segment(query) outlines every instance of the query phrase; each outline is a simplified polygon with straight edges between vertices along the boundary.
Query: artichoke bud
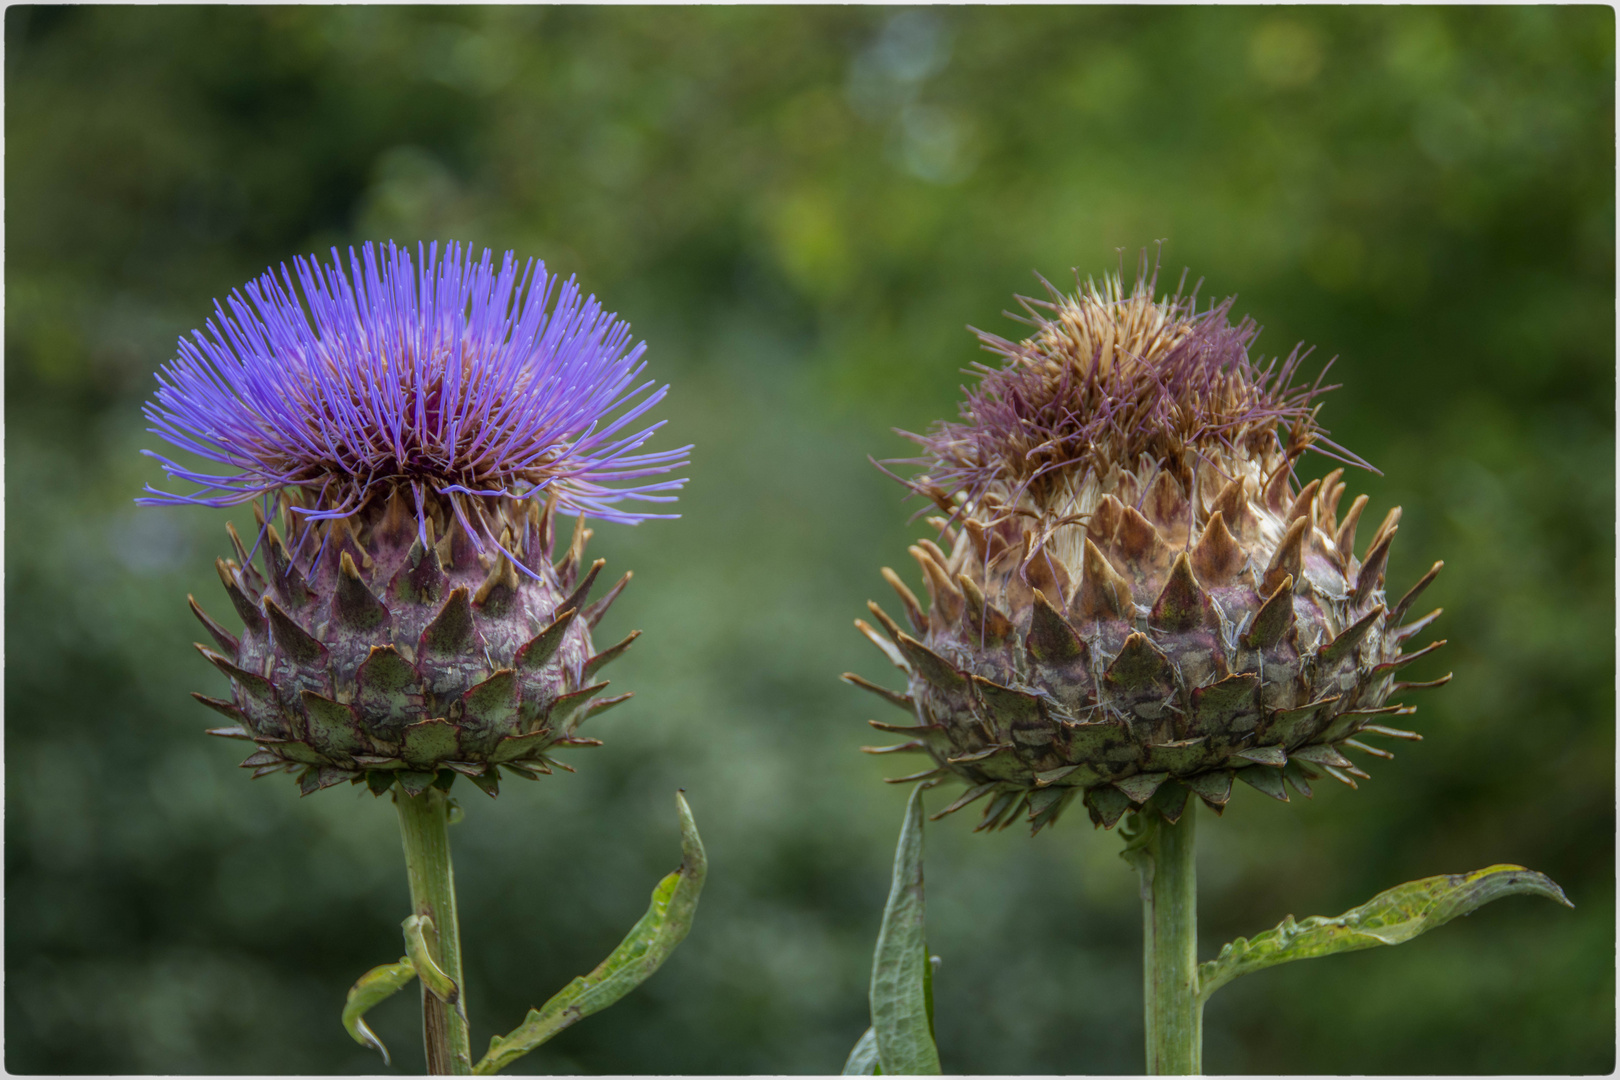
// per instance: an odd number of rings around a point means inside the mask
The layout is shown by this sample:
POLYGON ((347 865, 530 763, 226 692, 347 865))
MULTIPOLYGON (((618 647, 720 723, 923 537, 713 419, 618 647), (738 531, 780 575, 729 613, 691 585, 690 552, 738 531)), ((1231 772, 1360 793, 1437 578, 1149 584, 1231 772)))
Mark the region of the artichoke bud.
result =
POLYGON ((1403 646, 1439 613, 1406 620, 1441 563, 1397 600, 1385 592, 1385 569, 1401 511, 1394 508, 1372 532, 1359 527, 1367 496, 1345 503, 1344 469, 1301 484, 1295 468, 1308 448, 1353 465, 1365 465, 1317 427, 1315 399, 1325 388, 1292 384, 1303 353, 1263 368, 1249 360, 1253 321, 1229 322, 1230 300, 1199 313, 1192 298, 1154 296, 1155 279, 1143 273, 1128 294, 1117 276, 1025 305, 1036 332, 1018 343, 981 333, 981 342, 1002 359, 967 395, 960 419, 913 438, 925 450, 909 486, 935 501, 946 516, 928 519, 936 535, 912 546, 927 604, 890 568, 882 572, 904 607, 905 627, 871 604, 880 628, 856 622, 908 679, 903 695, 850 675, 845 678, 911 713, 912 724, 871 723, 908 740, 873 752, 924 752, 932 767, 892 782, 962 779, 968 789, 938 816, 987 799, 980 829, 1006 827, 1022 817, 1038 832, 1079 798, 1099 827, 1112 828, 1126 812, 1150 805, 1174 822, 1193 793, 1218 813, 1226 806, 1236 778, 1282 801, 1326 775, 1353 787, 1363 773, 1344 751, 1389 757, 1365 737, 1420 738, 1389 723, 1414 711, 1392 700, 1405 691, 1444 683, 1401 683, 1399 671, 1440 644, 1407 653, 1403 646))
POLYGON ((215 564, 244 629, 234 636, 192 601, 192 609, 214 642, 197 648, 229 679, 230 700, 194 695, 233 722, 209 733, 256 742, 259 748, 243 763, 257 777, 280 771, 297 772, 305 794, 347 780, 382 794, 397 780, 410 795, 463 774, 492 796, 498 793, 498 766, 528 779, 566 766, 551 757, 558 748, 601 745, 577 733, 583 721, 630 696, 604 697, 600 671, 637 637, 595 653, 590 632, 630 576, 590 602, 603 562, 584 566, 584 546, 592 532, 577 518, 572 543, 554 565, 552 532, 556 503, 506 501, 497 508, 501 542, 482 551, 446 503, 432 501, 419 521, 398 489, 375 512, 299 525, 296 495, 282 494, 283 525, 298 541, 290 546, 275 525, 261 521, 258 568, 233 527, 229 530, 237 558, 215 564))

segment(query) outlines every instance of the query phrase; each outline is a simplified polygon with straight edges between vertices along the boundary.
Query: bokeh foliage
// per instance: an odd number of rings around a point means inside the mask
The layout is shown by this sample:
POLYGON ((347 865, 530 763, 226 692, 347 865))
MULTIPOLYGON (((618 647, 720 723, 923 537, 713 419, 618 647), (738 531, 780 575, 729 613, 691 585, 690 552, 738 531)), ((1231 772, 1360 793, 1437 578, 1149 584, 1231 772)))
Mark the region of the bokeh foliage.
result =
MULTIPOLYGON (((694 933, 646 987, 525 1059, 518 1072, 830 1072, 866 1027, 866 980, 904 798, 858 750, 872 706, 835 675, 885 673, 849 623, 924 526, 866 458, 904 454, 891 425, 916 430, 951 412, 974 347, 964 322, 1006 333, 1011 294, 1113 266, 1160 238, 1170 279, 1186 266, 1263 323, 1270 353, 1304 339, 1341 358, 1323 422, 1384 472, 1359 478, 1376 514, 1405 505, 1392 587, 1445 558, 1432 598, 1451 644, 1412 676, 1458 675, 1413 718, 1426 736, 1361 786, 1285 808, 1246 790, 1200 830, 1204 950, 1296 915, 1339 912, 1402 880, 1512 860, 1551 874, 1579 907, 1505 902, 1414 943, 1242 979, 1210 1005, 1205 1064, 1214 1072, 1606 1072, 1614 1066, 1614 16, 1611 8, 403 9, 12 7, 6 12, 6 1066, 21 1072, 364 1072, 380 1067, 338 1025, 344 990, 363 970, 398 955, 406 893, 392 808, 348 787, 301 800, 285 778, 250 784, 186 691, 221 687, 194 653, 185 592, 224 611, 212 567, 226 515, 132 506, 154 468, 138 411, 156 368, 227 290, 288 256, 367 238, 457 238, 544 257, 627 315, 672 391, 667 446, 696 442, 682 521, 598 530, 596 549, 637 579, 602 632, 648 631, 613 674, 641 696, 603 721, 607 747, 574 756, 582 771, 487 799, 469 788, 456 845, 476 1046, 606 955, 679 856, 669 791, 686 787, 713 865, 694 933)), ((971 835, 963 819, 929 827, 927 881, 941 1054, 951 1072, 1137 1072, 1141 1059, 1139 920, 1133 875, 1082 815, 1039 837, 971 835)), ((371 1016, 406 1068, 421 1067, 412 1004, 404 994, 371 1016)))

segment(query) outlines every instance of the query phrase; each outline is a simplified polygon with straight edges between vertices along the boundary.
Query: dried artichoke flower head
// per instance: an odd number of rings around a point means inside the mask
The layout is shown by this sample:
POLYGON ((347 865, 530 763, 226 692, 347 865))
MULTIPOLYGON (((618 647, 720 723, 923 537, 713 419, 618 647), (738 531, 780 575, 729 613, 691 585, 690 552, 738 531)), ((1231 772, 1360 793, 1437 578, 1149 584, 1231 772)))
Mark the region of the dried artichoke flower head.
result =
POLYGON ((1401 511, 1392 509, 1357 555, 1356 537, 1366 495, 1343 507, 1344 469, 1300 485, 1294 469, 1307 448, 1364 467, 1317 426, 1316 398, 1332 386, 1295 384, 1304 351, 1262 365, 1249 358, 1257 328, 1252 320, 1230 321, 1231 299, 1198 312, 1195 293, 1155 297, 1156 277, 1144 267, 1128 292, 1119 275, 1082 283, 1074 294, 1023 302, 1033 333, 1018 343, 980 332, 981 342, 1001 363, 981 366, 956 420, 911 438, 922 447, 921 473, 904 482, 939 505, 938 538, 910 547, 927 593, 926 608, 892 569, 882 571, 905 608, 906 628, 870 604, 883 632, 858 619, 858 626, 908 677, 904 695, 846 676, 914 714, 915 725, 872 724, 910 740, 875 752, 925 752, 932 767, 896 782, 960 778, 969 789, 940 816, 989 796, 980 828, 1005 827, 1024 815, 1039 832, 1079 796, 1096 824, 1111 828, 1127 811, 1151 804, 1173 822, 1193 792, 1219 813, 1237 778, 1282 801, 1325 774, 1352 786, 1365 774, 1344 755, 1345 748, 1388 757, 1361 736, 1419 737, 1382 722, 1413 710, 1389 699, 1423 685, 1397 682, 1397 671, 1438 645, 1408 653, 1401 646, 1439 613, 1401 624, 1439 564, 1394 605, 1384 595, 1384 571, 1401 511))

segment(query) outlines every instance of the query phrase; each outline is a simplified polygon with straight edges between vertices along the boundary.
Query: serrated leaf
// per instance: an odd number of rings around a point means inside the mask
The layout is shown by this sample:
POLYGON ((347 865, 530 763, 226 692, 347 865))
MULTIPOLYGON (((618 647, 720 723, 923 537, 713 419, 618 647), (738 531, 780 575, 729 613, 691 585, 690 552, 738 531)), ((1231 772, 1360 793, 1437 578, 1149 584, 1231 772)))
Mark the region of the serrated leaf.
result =
POLYGON ((342 1016, 343 1026, 359 1045, 378 1051, 383 1057, 386 1065, 391 1063, 387 1048, 365 1023, 363 1017, 370 1009, 388 998, 409 983, 415 976, 415 969, 408 957, 401 957, 398 962, 378 966, 365 973, 349 990, 342 1016))
POLYGON ((473 1069, 475 1075, 492 1075, 586 1016, 610 1006, 654 974, 689 931, 706 874, 706 855, 684 796, 676 794, 681 823, 683 856, 681 866, 663 879, 654 891, 649 909, 610 956, 588 975, 576 979, 542 1006, 529 1012, 524 1021, 508 1035, 493 1037, 488 1051, 473 1069))
POLYGON ((911 794, 896 851, 892 882, 875 953, 870 990, 871 1013, 879 1064, 885 1075, 937 1075, 942 1071, 933 1036, 930 963, 926 948, 924 918, 922 787, 911 794))
POLYGON ((854 1046, 842 1069, 842 1075, 881 1075, 882 1071, 878 1060, 875 1028, 869 1027, 854 1046))
POLYGON ((1465 874, 1435 876, 1402 884, 1335 918, 1313 917, 1297 922, 1290 916, 1276 927, 1248 940, 1241 938, 1224 946, 1217 958, 1199 966, 1199 992, 1201 1001, 1238 976, 1287 962, 1388 945, 1398 945, 1504 896, 1523 893, 1545 896, 1572 907, 1560 888, 1546 876, 1520 866, 1501 864, 1465 874))

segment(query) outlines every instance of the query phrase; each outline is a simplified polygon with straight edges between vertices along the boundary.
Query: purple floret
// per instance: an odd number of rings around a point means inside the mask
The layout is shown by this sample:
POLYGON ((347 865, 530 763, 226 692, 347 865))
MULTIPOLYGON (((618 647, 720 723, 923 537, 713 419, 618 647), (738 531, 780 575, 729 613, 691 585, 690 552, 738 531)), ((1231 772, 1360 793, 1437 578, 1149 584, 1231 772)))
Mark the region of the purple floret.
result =
POLYGON ((651 480, 685 464, 690 447, 647 453, 640 450, 662 423, 636 424, 669 390, 641 381, 645 343, 631 344, 629 326, 569 281, 548 275, 542 262, 474 253, 460 244, 409 249, 366 243, 344 263, 336 248, 330 264, 300 257, 236 291, 158 374, 159 389, 144 411, 154 433, 181 449, 228 468, 218 473, 193 470, 149 450, 170 477, 200 486, 192 494, 175 495, 147 486, 142 505, 232 506, 298 487, 313 504, 299 509, 309 521, 348 517, 402 489, 412 495, 420 521, 432 501, 446 501, 479 543, 495 541, 484 504, 556 497, 558 510, 626 523, 673 515, 630 510, 624 502, 668 503, 685 480, 651 480))

